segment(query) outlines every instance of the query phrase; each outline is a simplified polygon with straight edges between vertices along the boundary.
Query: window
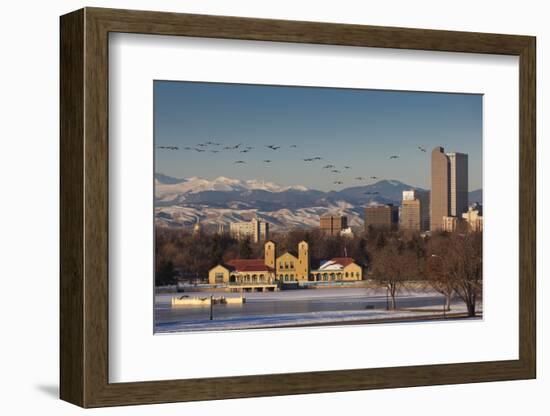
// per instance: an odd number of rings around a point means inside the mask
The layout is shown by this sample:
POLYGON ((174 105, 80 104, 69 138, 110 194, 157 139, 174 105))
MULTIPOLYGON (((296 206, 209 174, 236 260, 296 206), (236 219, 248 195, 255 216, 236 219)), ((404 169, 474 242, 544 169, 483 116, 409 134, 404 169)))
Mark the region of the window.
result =
POLYGON ((220 284, 223 283, 224 278, 224 274, 222 273, 216 273, 215 276, 215 282, 216 284, 220 284))

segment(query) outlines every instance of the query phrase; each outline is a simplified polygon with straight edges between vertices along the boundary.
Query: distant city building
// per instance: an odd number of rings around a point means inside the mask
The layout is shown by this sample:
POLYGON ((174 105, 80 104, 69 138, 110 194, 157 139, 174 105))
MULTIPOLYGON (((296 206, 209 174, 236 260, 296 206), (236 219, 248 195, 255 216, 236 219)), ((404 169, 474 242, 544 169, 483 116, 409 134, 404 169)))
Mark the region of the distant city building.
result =
POLYGON ((429 229, 429 223, 430 219, 429 214, 429 192, 420 190, 410 190, 406 191, 403 191, 403 197, 400 215, 400 228, 405 230, 416 231, 425 231, 429 229))
POLYGON ((457 217, 461 218, 462 214, 467 211, 468 197, 468 155, 463 153, 451 153, 445 154, 443 147, 435 147, 431 154, 431 183, 430 206, 430 230, 444 229, 444 217, 457 217))
POLYGON ((381 204, 377 205, 370 205, 365 208, 365 214, 364 221, 365 231, 368 231, 370 227, 381 229, 394 229, 398 223, 399 213, 398 207, 391 204, 381 204))
POLYGON ((440 229, 440 230, 448 232, 454 232, 457 230, 459 223, 459 219, 458 217, 448 216, 444 216, 442 219, 442 225, 440 229))
POLYGON ((412 200, 403 200, 402 202, 400 216, 400 229, 410 231, 421 231, 421 202, 417 198, 412 200))
POLYGON ((223 224, 219 224, 218 227, 217 233, 220 235, 224 235, 226 232, 226 226, 223 224))
POLYGON ((459 217, 468 210, 468 154, 453 152, 455 153, 448 153, 447 155, 450 164, 449 168, 450 194, 450 215, 453 216, 459 217))
POLYGON ((473 206, 469 206, 467 213, 462 214, 462 218, 468 225, 469 229, 473 231, 483 231, 483 218, 481 214, 482 212, 481 206, 477 204, 473 206))
POLYGON ((230 234, 233 238, 240 239, 250 238, 251 241, 256 242, 266 241, 269 237, 269 224, 265 222, 255 218, 248 222, 238 222, 230 224, 230 234))
POLYGON ((345 216, 332 215, 328 214, 329 215, 324 215, 320 217, 320 230, 328 235, 333 236, 339 236, 344 229, 348 228, 348 224, 347 217, 345 216))

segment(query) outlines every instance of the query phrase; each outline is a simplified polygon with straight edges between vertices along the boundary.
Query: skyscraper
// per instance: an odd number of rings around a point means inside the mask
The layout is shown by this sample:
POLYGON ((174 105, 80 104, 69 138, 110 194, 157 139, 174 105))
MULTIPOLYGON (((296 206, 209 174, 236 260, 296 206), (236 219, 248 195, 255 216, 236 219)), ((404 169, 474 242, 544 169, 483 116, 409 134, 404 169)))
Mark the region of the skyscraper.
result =
POLYGON ((435 147, 431 154, 431 184, 430 207, 430 229, 433 230, 443 229, 443 217, 460 217, 463 213, 467 211, 468 203, 468 155, 463 153, 451 153, 445 154, 443 147, 435 147))
POLYGON ((468 155, 463 153, 455 153, 447 153, 450 164, 449 171, 450 175, 449 179, 450 183, 450 215, 453 216, 459 217, 464 213, 468 211, 468 155))
POLYGON ((403 191, 400 219, 400 228, 416 231, 424 231, 430 229, 430 203, 429 201, 430 195, 429 191, 416 189, 403 191))

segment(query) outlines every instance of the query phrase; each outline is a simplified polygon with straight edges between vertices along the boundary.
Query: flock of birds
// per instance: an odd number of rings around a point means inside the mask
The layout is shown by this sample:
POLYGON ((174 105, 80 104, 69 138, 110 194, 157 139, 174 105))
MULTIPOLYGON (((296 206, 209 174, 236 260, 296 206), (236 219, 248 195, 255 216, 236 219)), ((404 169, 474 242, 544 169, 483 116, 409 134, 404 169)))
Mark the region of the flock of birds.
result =
MULTIPOLYGON (((212 141, 207 141, 193 146, 186 146, 181 148, 185 151, 195 151, 199 153, 208 152, 215 154, 224 151, 235 151, 239 153, 245 154, 255 149, 253 146, 246 146, 242 143, 234 145, 225 145, 221 143, 212 141)), ((333 164, 330 163, 323 166, 322 169, 328 171, 333 174, 338 174, 342 173, 342 169, 345 171, 352 169, 352 166, 345 165, 339 169, 333 164)), ((312 156, 314 157, 303 158, 302 161, 308 163, 324 160, 322 156, 312 156)), ((180 150, 179 146, 162 146, 158 145, 157 149, 172 151, 180 150)), ((266 148, 272 151, 277 151, 283 147, 282 145, 267 145, 266 148)), ((344 185, 344 180, 337 179, 332 182, 336 185, 344 185)), ((245 160, 237 160, 233 162, 236 165, 243 165, 247 163, 245 160)), ((400 159, 399 155, 394 154, 389 156, 390 160, 400 159)), ((366 177, 358 176, 354 178, 357 181, 366 181, 366 177)), ((367 191, 365 195, 378 195, 377 191, 367 191)), ((418 144, 417 149, 422 152, 426 153, 426 149, 418 144)), ((268 164, 272 163, 273 159, 264 159, 263 163, 268 164)), ((287 148, 298 148, 298 144, 291 144, 287 148)), ((368 177, 373 180, 378 180, 377 175, 368 177)))

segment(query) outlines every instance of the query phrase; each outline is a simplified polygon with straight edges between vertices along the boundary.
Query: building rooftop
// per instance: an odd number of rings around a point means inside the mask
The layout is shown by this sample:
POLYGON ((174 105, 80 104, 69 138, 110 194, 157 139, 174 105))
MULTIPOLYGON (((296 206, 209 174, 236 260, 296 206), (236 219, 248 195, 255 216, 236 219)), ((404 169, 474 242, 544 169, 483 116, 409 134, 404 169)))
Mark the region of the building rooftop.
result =
POLYGON ((271 272, 274 270, 266 265, 264 259, 234 259, 226 262, 225 266, 229 268, 231 271, 244 272, 257 272, 261 271, 266 272, 271 272))
POLYGON ((337 257, 324 262, 320 265, 319 270, 340 270, 349 265, 350 264, 354 263, 354 259, 349 257, 337 257))

